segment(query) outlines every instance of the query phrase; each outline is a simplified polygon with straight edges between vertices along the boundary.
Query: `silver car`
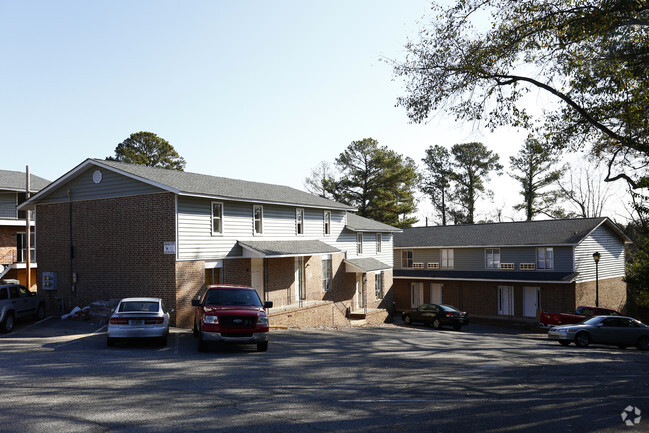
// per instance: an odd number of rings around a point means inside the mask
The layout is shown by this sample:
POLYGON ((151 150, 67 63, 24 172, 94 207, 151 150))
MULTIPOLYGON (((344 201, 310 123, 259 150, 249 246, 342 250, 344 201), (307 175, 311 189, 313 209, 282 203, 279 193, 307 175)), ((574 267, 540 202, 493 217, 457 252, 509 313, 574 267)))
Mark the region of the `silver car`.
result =
POLYGON ((114 345, 117 339, 132 338, 155 338, 163 345, 167 344, 169 329, 170 314, 173 310, 166 310, 161 299, 157 298, 141 297, 135 297, 131 298, 125 298, 120 301, 109 320, 107 335, 107 344, 110 346, 114 345))
POLYGON ((629 346, 635 346, 642 350, 649 350, 649 327, 638 320, 629 317, 617 316, 597 316, 576 324, 556 326, 548 330, 548 339, 556 340, 561 344, 566 346, 573 342, 579 347, 587 347, 590 343, 597 344, 615 345, 621 348, 625 348, 629 346))

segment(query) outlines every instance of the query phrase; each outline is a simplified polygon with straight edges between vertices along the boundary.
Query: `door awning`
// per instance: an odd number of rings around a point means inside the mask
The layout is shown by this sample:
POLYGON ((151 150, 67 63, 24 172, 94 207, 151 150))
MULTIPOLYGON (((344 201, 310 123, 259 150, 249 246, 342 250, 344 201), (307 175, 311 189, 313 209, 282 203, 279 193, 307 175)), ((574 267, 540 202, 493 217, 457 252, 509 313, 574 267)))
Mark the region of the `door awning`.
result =
POLYGON ((296 257, 303 256, 322 255, 342 252, 339 249, 318 240, 299 240, 297 241, 237 241, 243 250, 243 257, 264 258, 296 257))
POLYGON ((373 272, 392 269, 390 266, 376 259, 372 258, 362 258, 358 259, 347 259, 343 261, 346 265, 346 272, 351 273, 362 273, 373 272))

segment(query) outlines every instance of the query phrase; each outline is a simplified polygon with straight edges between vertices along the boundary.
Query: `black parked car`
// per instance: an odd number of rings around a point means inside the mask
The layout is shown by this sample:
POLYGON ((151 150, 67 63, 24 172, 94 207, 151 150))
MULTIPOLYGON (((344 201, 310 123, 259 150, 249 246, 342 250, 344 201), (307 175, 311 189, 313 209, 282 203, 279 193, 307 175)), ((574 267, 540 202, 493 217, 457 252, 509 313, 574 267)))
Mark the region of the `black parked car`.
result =
POLYGON ((409 325, 414 322, 432 325, 435 329, 439 329, 443 326, 451 326, 456 330, 460 330, 462 326, 469 325, 469 317, 467 313, 460 311, 454 307, 449 305, 427 304, 422 304, 417 309, 404 312, 402 316, 405 324, 409 325))

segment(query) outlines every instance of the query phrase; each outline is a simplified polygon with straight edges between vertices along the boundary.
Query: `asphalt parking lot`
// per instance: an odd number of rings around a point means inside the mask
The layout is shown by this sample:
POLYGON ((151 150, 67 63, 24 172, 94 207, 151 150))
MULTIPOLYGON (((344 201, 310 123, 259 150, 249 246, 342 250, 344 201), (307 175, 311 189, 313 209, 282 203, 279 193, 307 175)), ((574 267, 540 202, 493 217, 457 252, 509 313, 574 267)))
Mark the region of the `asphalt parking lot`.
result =
POLYGON ((649 431, 649 353, 638 350, 599 346, 582 349, 560 346, 537 333, 522 334, 513 330, 472 324, 460 332, 419 327, 389 326, 342 329, 273 330, 268 353, 256 352, 254 346, 216 348, 200 354, 189 330, 173 329, 167 347, 136 341, 107 348, 105 329, 96 323, 51 318, 39 323, 19 323, 13 333, 0 335, 0 431, 7 432, 258 432, 461 432, 554 431, 581 432, 649 431), (627 413, 626 420, 639 422, 628 427, 623 421, 622 414, 627 413))

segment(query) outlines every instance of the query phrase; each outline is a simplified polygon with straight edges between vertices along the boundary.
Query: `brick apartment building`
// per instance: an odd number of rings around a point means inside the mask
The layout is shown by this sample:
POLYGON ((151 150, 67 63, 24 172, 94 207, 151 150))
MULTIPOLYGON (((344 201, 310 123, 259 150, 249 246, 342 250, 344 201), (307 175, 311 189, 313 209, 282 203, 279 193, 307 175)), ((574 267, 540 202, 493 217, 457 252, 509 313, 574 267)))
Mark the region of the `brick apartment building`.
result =
POLYGON ((190 327, 192 322, 191 300, 206 285, 216 283, 244 284, 254 287, 263 299, 273 301, 271 319, 275 325, 342 325, 357 317, 373 323, 387 319, 386 308, 392 306, 392 257, 393 236, 399 229, 357 216, 351 207, 288 187, 94 159, 87 159, 20 206, 21 210, 36 209, 38 216, 39 290, 49 289, 52 311, 64 311, 98 300, 135 296, 156 296, 175 309, 174 321, 177 326, 190 327))

